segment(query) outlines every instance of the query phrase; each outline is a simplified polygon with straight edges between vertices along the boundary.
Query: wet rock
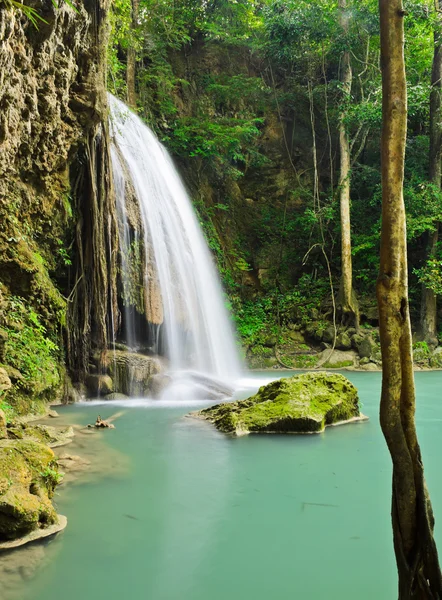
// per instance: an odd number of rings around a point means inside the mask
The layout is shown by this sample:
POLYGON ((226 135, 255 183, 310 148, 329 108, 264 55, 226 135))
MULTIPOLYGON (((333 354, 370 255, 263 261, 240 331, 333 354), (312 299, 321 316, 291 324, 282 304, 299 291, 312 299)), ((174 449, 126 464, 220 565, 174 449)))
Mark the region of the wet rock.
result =
POLYGON ((40 443, 46 444, 51 448, 53 448, 65 445, 71 442, 74 435, 74 431, 72 427, 60 427, 31 423, 24 423, 16 422, 8 425, 8 436, 10 439, 21 440, 28 439, 40 443))
POLYGON ((323 360, 326 361, 321 365, 325 368, 339 368, 352 367, 356 365, 357 359, 357 355, 355 351, 351 350, 347 351, 337 350, 335 349, 331 354, 331 350, 323 350, 319 355, 319 361, 320 365, 323 360))
POLYGON ((303 334, 299 331, 294 330, 290 330, 287 335, 289 339, 293 342, 301 344, 305 344, 305 339, 303 334))
POLYGON ((159 398, 164 390, 169 386, 172 380, 170 376, 166 374, 156 374, 158 375, 153 375, 150 379, 148 386, 148 392, 151 397, 155 398, 159 398))
POLYGON ((303 433, 322 432, 326 426, 345 421, 358 420, 365 418, 360 414, 357 388, 342 374, 322 372, 311 372, 276 381, 260 388, 256 395, 242 401, 220 404, 201 411, 196 415, 211 422, 221 431, 238 435, 254 432, 303 433))
POLYGON ((112 378, 108 375, 103 375, 89 374, 86 379, 86 383, 88 391, 94 397, 101 395, 106 395, 114 391, 114 386, 112 378))
POLYGON ((375 350, 377 346, 371 335, 364 336, 363 334, 355 334, 351 339, 352 345, 357 351, 360 358, 370 358, 375 350))
POLYGON ((2 392, 8 390, 12 387, 12 384, 10 379, 5 369, 1 367, 0 368, 0 392, 2 392))
POLYGON ((155 356, 148 356, 140 354, 116 350, 110 355, 109 368, 115 383, 115 389, 108 392, 115 391, 130 396, 136 396, 143 397, 147 395, 149 390, 149 382, 152 376, 156 375, 164 370, 164 364, 161 359, 155 356))
POLYGON ((365 371, 379 371, 380 369, 380 367, 376 364, 377 363, 369 362, 362 364, 362 361, 360 364, 360 368, 365 371))
POLYGON ((322 324, 315 322, 311 322, 306 326, 305 331, 305 336, 309 339, 315 342, 328 341, 324 337, 325 331, 323 331, 322 324))
POLYGON ((49 410, 48 413, 48 417, 53 418, 58 418, 59 416, 59 414, 54 410, 49 410))
POLYGON ((24 382, 25 380, 23 376, 19 370, 11 366, 6 364, 2 364, 1 366, 6 372, 9 378, 13 384, 14 384, 18 382, 24 382))
POLYGON ((346 332, 342 332, 337 336, 336 343, 336 348, 340 350, 350 350, 352 346, 352 344, 351 340, 349 336, 346 332))
POLYGON ((335 336, 335 330, 333 326, 329 326, 323 331, 322 340, 323 342, 331 344, 333 343, 335 336))
POLYGON ((272 348, 277 344, 278 340, 277 336, 275 335, 270 335, 265 339, 263 340, 262 345, 268 348, 272 348))

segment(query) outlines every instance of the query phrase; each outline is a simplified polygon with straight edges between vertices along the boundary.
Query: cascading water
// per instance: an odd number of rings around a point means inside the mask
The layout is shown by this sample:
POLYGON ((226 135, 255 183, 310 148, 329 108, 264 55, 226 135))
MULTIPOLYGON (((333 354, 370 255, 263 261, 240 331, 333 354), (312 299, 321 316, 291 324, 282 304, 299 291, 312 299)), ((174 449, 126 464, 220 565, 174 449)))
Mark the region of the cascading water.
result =
POLYGON ((223 381, 234 382, 240 375, 240 363, 231 326, 223 300, 223 295, 209 251, 199 226, 188 195, 168 153, 148 127, 120 101, 110 95, 112 146, 111 154, 119 222, 123 300, 134 283, 128 279, 133 275, 129 263, 129 249, 137 245, 137 236, 141 236, 145 255, 144 287, 147 299, 154 289, 158 289, 160 298, 156 303, 156 317, 148 320, 152 322, 145 335, 150 339, 141 339, 126 297, 123 316, 126 343, 133 348, 147 345, 155 352, 159 351, 168 358, 171 372, 196 371, 223 381), (126 194, 129 184, 138 202, 141 231, 136 232, 130 229, 126 194))

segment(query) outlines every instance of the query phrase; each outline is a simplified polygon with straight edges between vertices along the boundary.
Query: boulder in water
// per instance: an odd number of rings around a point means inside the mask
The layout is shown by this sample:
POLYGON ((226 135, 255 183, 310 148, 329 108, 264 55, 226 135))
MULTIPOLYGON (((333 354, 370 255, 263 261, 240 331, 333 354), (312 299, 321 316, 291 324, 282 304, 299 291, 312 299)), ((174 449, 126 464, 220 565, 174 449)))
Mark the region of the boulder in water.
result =
POLYGON ((111 377, 107 375, 103 375, 89 374, 86 380, 86 384, 89 391, 94 397, 100 395, 106 395, 113 392, 114 385, 111 377))
POLYGON ((357 389, 343 374, 322 372, 310 372, 275 381, 260 388, 257 394, 245 400, 217 405, 200 411, 197 415, 213 423, 217 429, 224 432, 239 435, 250 433, 318 433, 323 431, 326 426, 344 422, 360 421, 366 418, 360 413, 357 389))
POLYGON ((115 387, 115 391, 130 396, 144 397, 148 394, 149 386, 149 382, 152 377, 164 370, 163 362, 158 356, 149 356, 132 352, 116 350, 109 355, 109 368, 114 380, 115 387))

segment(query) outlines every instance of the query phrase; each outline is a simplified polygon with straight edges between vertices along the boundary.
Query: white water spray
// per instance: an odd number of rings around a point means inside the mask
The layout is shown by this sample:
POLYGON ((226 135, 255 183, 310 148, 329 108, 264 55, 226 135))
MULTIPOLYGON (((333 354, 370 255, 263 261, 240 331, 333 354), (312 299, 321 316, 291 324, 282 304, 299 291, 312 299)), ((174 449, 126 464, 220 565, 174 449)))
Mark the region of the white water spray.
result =
MULTIPOLYGON (((148 127, 120 101, 110 95, 111 129, 114 144, 111 154, 117 202, 117 210, 120 221, 120 246, 122 250, 122 279, 128 276, 124 254, 130 244, 125 195, 125 181, 129 177, 139 204, 143 229, 146 264, 154 264, 161 295, 163 322, 159 327, 172 372, 197 371, 222 380, 232 382, 238 379, 241 369, 234 337, 224 301, 223 294, 209 251, 187 193, 168 153, 148 127)), ((128 332, 127 343, 132 346, 136 343, 128 332)), ((146 277, 145 286, 153 283, 146 277)))

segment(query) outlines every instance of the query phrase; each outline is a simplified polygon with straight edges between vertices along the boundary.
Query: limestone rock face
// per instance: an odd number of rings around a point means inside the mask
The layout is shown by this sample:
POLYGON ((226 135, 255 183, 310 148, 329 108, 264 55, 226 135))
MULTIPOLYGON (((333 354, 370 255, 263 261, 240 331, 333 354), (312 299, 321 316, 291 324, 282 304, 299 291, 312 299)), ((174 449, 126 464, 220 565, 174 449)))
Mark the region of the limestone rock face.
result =
POLYGON ((360 413, 357 389, 348 379, 339 373, 312 372, 278 380, 260 388, 256 395, 242 401, 221 404, 199 411, 199 416, 210 421, 221 431, 238 435, 254 432, 295 433, 310 433, 323 431, 325 427, 341 421, 360 420, 364 418, 360 413))
POLYGON ((0 392, 6 391, 12 387, 12 384, 10 379, 5 369, 0 367, 0 392))
POLYGON ((7 437, 6 418, 5 414, 0 408, 0 440, 5 438, 7 437))
MULTIPOLYGON (((107 119, 105 108, 105 53, 101 49, 102 30, 106 27, 107 0, 81 3, 74 8, 66 3, 29 3, 44 21, 39 21, 38 29, 11 3, 3 3, 0 13, 0 268, 0 363, 10 362, 9 369, 16 367, 15 360, 7 351, 12 329, 17 328, 9 319, 9 302, 15 297, 22 299, 24 306, 35 313, 52 341, 56 341, 66 316, 66 302, 53 275, 59 267, 62 240, 69 239, 75 227, 71 201, 74 197, 70 177, 79 164, 84 164, 85 147, 89 137, 103 118, 107 119)), ((62 389, 63 360, 61 356, 54 359, 53 377, 41 376, 35 379, 42 389, 35 391, 16 384, 12 375, 8 373, 13 385, 5 399, 20 412, 40 412, 47 401, 55 399, 62 389)), ((33 385, 35 381, 26 376, 27 383, 33 385)), ((83 335, 77 346, 85 342, 83 335)))
POLYGON ((339 350, 334 350, 330 355, 330 349, 326 349, 321 352, 319 356, 319 360, 321 361, 325 359, 326 362, 322 365, 325 368, 339 368, 352 367, 356 365, 357 355, 355 351, 351 350, 347 351, 339 350))
POLYGON ((14 440, 2 440, 0 444, 0 540, 14 539, 38 528, 44 527, 57 522, 57 516, 50 500, 53 494, 57 481, 57 467, 54 452, 43 444, 27 440, 18 441, 14 440))
POLYGON ((111 394, 114 390, 114 385, 113 381, 111 377, 107 375, 100 375, 90 374, 86 380, 86 384, 89 390, 93 396, 104 395, 111 394))
POLYGON ((156 356, 149 356, 141 354, 117 350, 109 355, 109 367, 114 383, 114 391, 127 395, 144 397, 148 395, 149 387, 149 382, 152 376, 156 375, 164 370, 163 362, 156 356))

